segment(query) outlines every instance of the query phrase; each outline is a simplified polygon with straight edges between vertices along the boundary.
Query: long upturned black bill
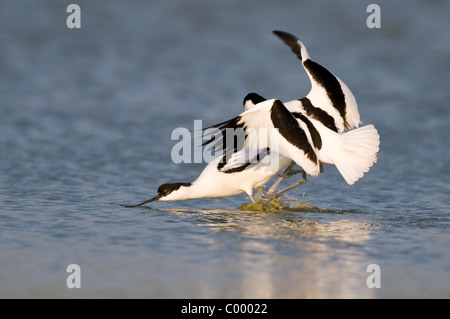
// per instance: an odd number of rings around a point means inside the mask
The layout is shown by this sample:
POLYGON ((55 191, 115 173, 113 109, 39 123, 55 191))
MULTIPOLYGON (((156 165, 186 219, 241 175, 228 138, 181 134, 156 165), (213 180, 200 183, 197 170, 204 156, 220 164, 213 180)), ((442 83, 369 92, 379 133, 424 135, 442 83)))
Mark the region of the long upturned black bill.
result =
POLYGON ((138 207, 150 202, 155 201, 159 199, 159 196, 156 196, 152 198, 136 205, 122 205, 123 207, 128 208, 138 207))

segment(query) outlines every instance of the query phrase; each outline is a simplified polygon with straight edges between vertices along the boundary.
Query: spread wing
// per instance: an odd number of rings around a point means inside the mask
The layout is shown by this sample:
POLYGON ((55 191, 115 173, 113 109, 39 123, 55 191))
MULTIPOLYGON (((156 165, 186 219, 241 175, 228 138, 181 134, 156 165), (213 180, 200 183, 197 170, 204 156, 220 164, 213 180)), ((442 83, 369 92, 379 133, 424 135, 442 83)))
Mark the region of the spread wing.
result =
POLYGON ((225 152, 234 152, 244 149, 250 150, 270 148, 271 151, 278 153, 293 160, 309 174, 315 176, 320 173, 320 168, 318 156, 318 144, 320 137, 306 116, 296 116, 287 109, 280 100, 273 99, 259 103, 249 110, 242 113, 238 116, 227 121, 208 127, 217 129, 222 132, 221 136, 217 135, 212 139, 204 143, 204 145, 212 144, 216 146, 225 145, 225 152), (237 132, 234 136, 230 135, 234 132, 237 132))

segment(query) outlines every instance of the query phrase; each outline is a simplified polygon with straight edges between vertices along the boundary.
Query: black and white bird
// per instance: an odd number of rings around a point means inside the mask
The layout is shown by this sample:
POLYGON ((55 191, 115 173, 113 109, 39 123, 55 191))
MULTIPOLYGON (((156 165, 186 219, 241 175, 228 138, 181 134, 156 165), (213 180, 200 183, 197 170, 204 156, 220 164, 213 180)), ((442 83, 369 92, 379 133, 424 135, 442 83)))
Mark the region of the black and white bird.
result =
MULTIPOLYGON (((252 99, 247 100, 246 111, 237 117, 213 126, 218 128, 223 132, 230 128, 256 131, 264 128, 267 132, 276 128, 280 143, 279 154, 290 158, 312 176, 317 176, 321 171, 321 163, 335 165, 347 183, 351 185, 364 175, 377 159, 376 155, 379 149, 379 134, 373 125, 367 125, 357 129, 361 122, 357 104, 354 95, 344 82, 328 70, 310 58, 306 48, 300 40, 291 34, 281 31, 273 32, 287 44, 302 62, 303 66, 307 73, 311 83, 311 89, 307 96, 296 100, 282 103, 278 100, 263 101, 255 106, 252 101, 263 100, 253 93, 252 99)), ((260 147, 271 147, 263 142, 260 147)), ((215 145, 222 143, 216 139, 215 145)))
MULTIPOLYGON (((306 182, 305 173, 316 177, 321 171, 321 164, 334 164, 347 183, 351 185, 364 175, 376 161, 379 148, 379 134, 373 125, 367 125, 359 128, 360 118, 355 98, 345 83, 319 64, 311 60, 303 44, 293 35, 279 31, 274 31, 293 51, 300 59, 311 81, 311 89, 307 96, 284 104, 278 99, 266 100, 255 93, 248 94, 244 102, 245 111, 235 118, 210 127, 218 128, 223 134, 228 129, 240 129, 253 138, 248 138, 241 148, 231 147, 231 155, 227 151, 209 164, 193 183, 171 183, 161 185, 158 189, 158 195, 140 204, 125 207, 137 207, 156 200, 165 201, 228 196, 236 195, 245 192, 252 199, 252 190, 265 184, 285 166, 290 173, 294 162, 303 169, 303 178, 297 185, 306 182), (251 157, 246 162, 241 159, 251 157)), ((226 144, 224 134, 222 139, 216 139, 212 145, 226 144)))
POLYGON ((257 158, 255 162, 251 159, 247 162, 243 164, 236 160, 239 155, 244 151, 234 153, 235 156, 223 165, 223 155, 210 162, 195 181, 191 183, 167 183, 159 186, 156 196, 142 203, 135 205, 128 205, 124 207, 137 207, 153 201, 172 201, 201 198, 211 198, 237 195, 245 192, 254 203, 255 201, 252 195, 254 189, 264 185, 277 173, 283 168, 289 165, 291 161, 289 158, 273 156, 267 148, 256 154, 257 158), (272 157, 276 160, 280 159, 282 162, 275 162, 270 158, 270 165, 260 163, 267 157, 272 157))
MULTIPOLYGON (((136 205, 128 205, 124 207, 137 207, 153 201, 171 201, 202 198, 210 198, 230 196, 246 193, 254 204, 253 190, 264 185, 275 175, 281 170, 289 165, 293 160, 275 153, 268 148, 264 147, 259 149, 243 149, 219 156, 209 163, 194 182, 189 182, 167 183, 160 186, 157 191, 158 195, 148 200, 136 205)), ((253 92, 245 97, 243 103, 245 109, 250 109, 260 102, 266 100, 253 92)), ((282 176, 290 176, 298 172, 291 169, 287 169, 282 176)), ((285 189, 279 193, 274 194, 274 189, 272 189, 273 195, 270 200, 280 196, 289 189, 285 189)))
MULTIPOLYGON (((324 125, 321 121, 306 115, 298 110, 288 109, 280 100, 272 99, 257 104, 253 108, 226 122, 221 123, 220 129, 233 128, 239 128, 247 132, 259 132, 254 134, 257 138, 258 147, 274 149, 273 141, 276 141, 276 149, 278 153, 285 157, 289 158, 302 168, 308 175, 317 176, 321 171, 321 164, 334 164, 348 184, 351 185, 363 176, 376 161, 379 148, 379 134, 373 125, 368 125, 342 133, 337 132, 324 125), (264 132, 271 135, 264 137, 264 132)), ((249 147, 248 143, 243 149, 249 147)))
POLYGON ((296 37, 289 33, 281 31, 272 31, 287 45, 288 45, 300 60, 310 80, 311 86, 310 92, 304 97, 299 99, 283 103, 291 112, 299 112, 322 123, 323 125, 336 132, 341 133, 345 130, 356 128, 361 124, 358 108, 354 95, 345 83, 331 72, 318 63, 311 59, 304 44, 296 37))
POLYGON ((228 122, 239 126, 245 131, 251 128, 260 129, 273 135, 259 140, 258 153, 253 153, 255 161, 251 158, 243 164, 238 158, 244 154, 251 153, 251 149, 244 148, 236 152, 227 160, 227 154, 220 156, 208 164, 197 179, 191 183, 170 183, 161 185, 158 189, 158 195, 137 205, 129 205, 124 207, 137 207, 153 201, 170 201, 200 198, 211 198, 236 195, 245 192, 254 201, 252 195, 253 189, 264 185, 277 173, 282 169, 289 166, 292 161, 301 166, 306 173, 316 177, 320 172, 320 163, 334 164, 350 186, 363 175, 376 161, 376 154, 378 150, 379 138, 376 130, 372 124, 340 134, 326 127, 316 120, 308 118, 300 113, 293 115, 279 100, 271 99, 257 104, 252 108, 228 122), (278 153, 274 153, 273 140, 278 140, 276 144, 278 153), (266 128, 278 128, 274 130, 266 130, 266 128))

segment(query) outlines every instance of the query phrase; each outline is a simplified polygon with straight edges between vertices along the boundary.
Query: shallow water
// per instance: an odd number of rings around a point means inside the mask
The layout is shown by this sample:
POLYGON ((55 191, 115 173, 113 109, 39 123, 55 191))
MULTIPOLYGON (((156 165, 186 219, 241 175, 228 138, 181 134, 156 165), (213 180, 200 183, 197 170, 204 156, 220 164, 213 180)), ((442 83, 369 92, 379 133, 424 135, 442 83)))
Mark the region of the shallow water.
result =
POLYGON ((268 1, 231 1, 215 3, 172 1, 77 1, 82 10, 82 29, 70 31, 66 26, 66 4, 55 1, 4 1, 0 2, 0 290, 0 297, 36 298, 123 297, 174 298, 450 298, 450 254, 448 249, 450 220, 450 177, 449 122, 450 44, 448 2, 380 1, 382 29, 369 29, 366 25, 366 3, 359 1, 280 1, 275 4, 268 1), (374 123, 382 137, 378 162, 363 179, 349 187, 334 167, 325 166, 325 172, 283 197, 284 204, 271 211, 255 210, 245 195, 224 198, 152 203, 147 207, 127 210, 118 204, 133 204, 154 196, 159 184, 194 180, 205 164, 175 164, 171 161, 172 129, 179 127, 193 128, 193 120, 201 119, 206 127, 241 113, 243 96, 250 91, 285 100, 302 97, 309 89, 308 80, 291 51, 270 33, 273 29, 287 30, 302 39, 312 57, 343 79, 356 95, 363 123, 374 123), (81 289, 67 289, 67 265, 75 263, 81 267, 81 289), (379 264, 381 271, 381 288, 367 288, 369 264, 379 264))

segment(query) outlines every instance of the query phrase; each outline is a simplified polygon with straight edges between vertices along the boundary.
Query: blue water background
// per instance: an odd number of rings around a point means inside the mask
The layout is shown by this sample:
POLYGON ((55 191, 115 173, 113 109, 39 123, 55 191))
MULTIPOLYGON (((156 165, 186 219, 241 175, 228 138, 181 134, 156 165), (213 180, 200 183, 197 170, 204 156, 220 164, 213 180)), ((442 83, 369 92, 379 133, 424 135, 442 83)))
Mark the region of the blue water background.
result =
POLYGON ((369 29, 366 24, 368 1, 95 1, 77 0, 81 8, 81 29, 67 29, 67 2, 46 0, 0 1, 0 298, 101 298, 105 297, 192 298, 450 298, 450 164, 450 62, 450 3, 446 1, 377 1, 381 9, 381 29, 369 29), (178 127, 193 128, 193 121, 200 118, 206 126, 231 118, 242 111, 242 98, 253 90, 268 98, 276 97, 286 101, 308 94, 309 81, 294 54, 270 32, 276 28, 297 35, 307 47, 311 57, 345 80, 358 101, 362 122, 375 124, 382 138, 378 162, 356 185, 348 186, 334 167, 326 166, 323 174, 289 193, 285 199, 296 199, 317 207, 302 211, 252 212, 238 209, 250 200, 244 195, 225 198, 153 203, 150 209, 124 209, 119 204, 133 204, 154 196, 160 183, 194 181, 205 164, 174 164, 171 159, 171 132, 178 127), (81 267, 81 289, 67 289, 67 265, 74 263, 81 267), (366 282, 369 264, 381 266, 381 288, 368 288, 366 282))

